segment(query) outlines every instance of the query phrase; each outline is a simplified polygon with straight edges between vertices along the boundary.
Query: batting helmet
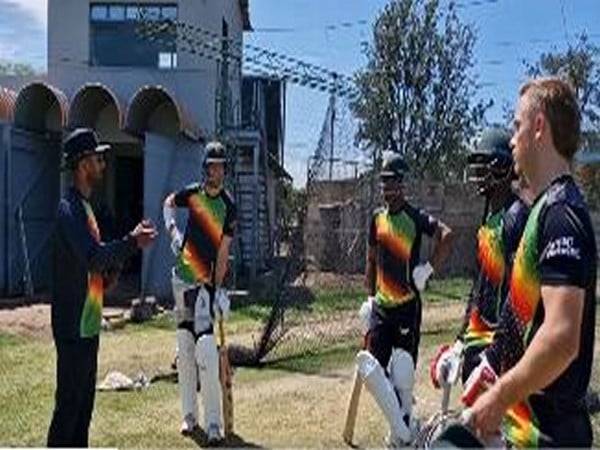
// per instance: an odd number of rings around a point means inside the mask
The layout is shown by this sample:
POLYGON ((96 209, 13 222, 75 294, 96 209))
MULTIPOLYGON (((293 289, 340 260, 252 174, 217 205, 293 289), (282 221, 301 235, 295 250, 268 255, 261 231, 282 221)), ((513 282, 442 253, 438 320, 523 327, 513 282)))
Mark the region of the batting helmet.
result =
POLYGON ((203 167, 206 169, 207 166, 212 163, 219 163, 226 164, 227 160, 225 152, 225 148, 221 142, 217 141, 211 141, 206 145, 205 150, 205 157, 203 161, 203 167))
POLYGON ((449 411, 445 413, 439 412, 435 414, 422 426, 417 435, 414 444, 416 449, 451 448, 484 448, 483 444, 474 434, 472 429, 467 425, 464 422, 459 411, 449 411))
POLYGON ((409 170, 408 166, 402 157, 396 155, 389 158, 384 162, 380 175, 381 179, 388 179, 392 178, 397 180, 402 181, 404 177, 408 172, 409 170))
POLYGON ((429 448, 483 448, 485 447, 481 441, 475 436, 471 429, 464 425, 456 423, 450 425, 430 444, 429 448))
POLYGON ((507 130, 495 127, 484 130, 477 144, 472 150, 468 157, 467 177, 468 181, 480 184, 480 193, 486 193, 490 191, 489 188, 498 182, 508 182, 514 178, 513 161, 510 143, 510 134, 507 130))

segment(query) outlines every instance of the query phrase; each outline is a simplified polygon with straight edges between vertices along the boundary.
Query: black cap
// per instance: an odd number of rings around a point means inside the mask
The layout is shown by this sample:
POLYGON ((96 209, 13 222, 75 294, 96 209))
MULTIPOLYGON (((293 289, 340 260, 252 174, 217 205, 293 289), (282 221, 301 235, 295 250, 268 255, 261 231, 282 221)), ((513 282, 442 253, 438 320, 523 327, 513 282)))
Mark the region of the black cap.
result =
POLYGON ((402 157, 396 155, 389 158, 384 162, 380 175, 381 178, 396 178, 402 180, 404 176, 408 171, 408 166, 402 157))
POLYGON ((94 154, 100 154, 110 149, 110 145, 106 144, 100 144, 97 136, 93 129, 85 128, 78 128, 68 135, 63 144, 63 168, 74 168, 78 161, 87 156, 94 154))

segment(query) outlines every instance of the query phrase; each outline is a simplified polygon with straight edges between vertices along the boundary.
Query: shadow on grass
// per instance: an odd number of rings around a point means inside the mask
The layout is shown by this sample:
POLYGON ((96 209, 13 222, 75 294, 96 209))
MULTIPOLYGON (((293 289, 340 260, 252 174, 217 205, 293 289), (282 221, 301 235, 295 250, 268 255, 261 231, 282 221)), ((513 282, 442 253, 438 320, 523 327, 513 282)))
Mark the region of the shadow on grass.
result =
POLYGON ((311 289, 304 286, 292 286, 288 285, 283 288, 283 293, 274 295, 281 295, 280 298, 273 297, 249 298, 239 302, 233 302, 232 310, 236 313, 254 319, 259 319, 273 307, 277 301, 279 306, 291 311, 308 312, 331 312, 357 309, 366 294, 362 291, 341 288, 334 290, 311 289))
MULTIPOLYGON (((263 363, 263 367, 281 371, 323 376, 326 372, 345 367, 352 363, 359 348, 360 342, 356 339, 350 339, 329 348, 318 348, 313 351, 308 351, 298 354, 280 357, 263 363)), ((420 348, 434 346, 447 342, 453 338, 453 328, 440 327, 430 331, 429 330, 421 332, 421 339, 420 348)))
POLYGON ((242 437, 235 433, 232 434, 226 437, 218 443, 209 445, 206 433, 201 428, 197 428, 188 436, 198 447, 205 448, 243 448, 241 447, 250 448, 264 448, 264 447, 251 442, 247 441, 242 437))
POLYGON ((345 366, 352 361, 359 348, 358 341, 354 345, 350 343, 330 349, 313 351, 308 351, 301 354, 280 357, 271 361, 264 363, 264 367, 275 370, 279 370, 287 372, 300 373, 308 375, 323 374, 323 370, 330 370, 345 366))

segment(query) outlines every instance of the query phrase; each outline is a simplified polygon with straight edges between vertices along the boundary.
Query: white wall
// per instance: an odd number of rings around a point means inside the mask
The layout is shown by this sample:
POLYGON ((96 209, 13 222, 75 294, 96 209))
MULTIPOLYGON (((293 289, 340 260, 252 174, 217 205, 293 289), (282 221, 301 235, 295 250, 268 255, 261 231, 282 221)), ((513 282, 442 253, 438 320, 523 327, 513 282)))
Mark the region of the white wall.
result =
MULTIPOLYGON (((129 67, 125 68, 89 67, 89 20, 90 0, 48 0, 48 76, 49 82, 59 88, 71 99, 83 84, 90 82, 100 82, 111 88, 124 104, 129 102, 140 87, 147 85, 161 85, 174 94, 177 100, 190 114, 195 123, 209 136, 213 134, 215 129, 215 98, 218 76, 216 60, 182 51, 178 53, 178 68, 173 70, 165 70, 129 67)), ((230 35, 242 42, 242 19, 237 0, 174 0, 178 5, 178 12, 180 20, 220 36, 223 17, 228 22, 230 35)), ((241 80, 237 80, 231 86, 234 104, 239 104, 241 80)), ((231 65, 231 75, 239 74, 239 65, 231 65)), ((146 0, 139 3, 165 3, 169 0, 146 0)), ((111 3, 127 3, 126 0, 111 0, 111 3)))

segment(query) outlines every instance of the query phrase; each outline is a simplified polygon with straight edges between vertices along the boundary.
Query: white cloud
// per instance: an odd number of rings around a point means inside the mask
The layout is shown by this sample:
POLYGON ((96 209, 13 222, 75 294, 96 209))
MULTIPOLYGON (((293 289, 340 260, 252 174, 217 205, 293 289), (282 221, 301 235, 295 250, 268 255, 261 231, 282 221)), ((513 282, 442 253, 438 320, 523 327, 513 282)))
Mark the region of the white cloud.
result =
POLYGON ((46 40, 47 18, 46 9, 48 0, 0 0, 0 60, 15 62, 29 63, 38 70, 45 71, 46 61, 46 40))
POLYGON ((0 39, 0 54, 4 60, 9 61, 13 61, 17 59, 19 52, 19 47, 12 42, 0 39))
POLYGON ((8 3, 16 6, 32 17, 38 24, 45 27, 47 23, 47 0, 4 0, 8 3))

